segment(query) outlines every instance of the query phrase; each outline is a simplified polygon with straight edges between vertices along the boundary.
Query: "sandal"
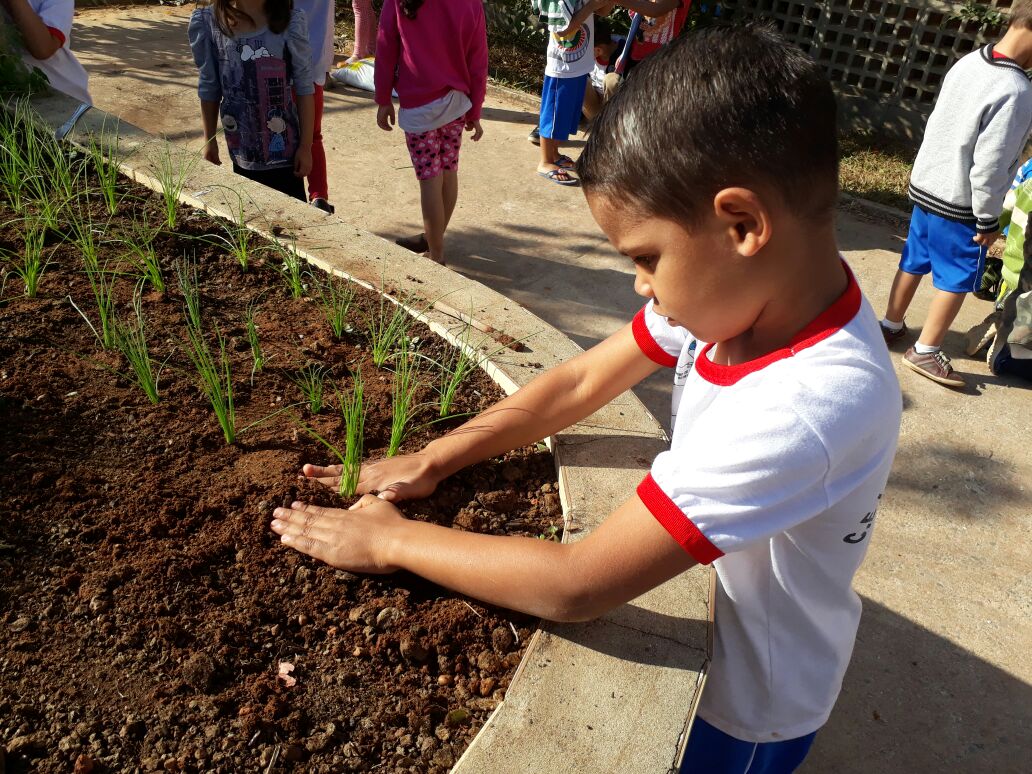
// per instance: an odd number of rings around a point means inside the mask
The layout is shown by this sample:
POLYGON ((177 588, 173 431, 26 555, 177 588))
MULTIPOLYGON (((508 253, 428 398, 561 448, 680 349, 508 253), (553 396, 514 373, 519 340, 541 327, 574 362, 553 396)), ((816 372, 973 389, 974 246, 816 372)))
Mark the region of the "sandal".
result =
POLYGON ((424 253, 429 251, 429 246, 424 234, 422 233, 414 237, 403 237, 395 240, 396 244, 410 251, 418 253, 424 253))
POLYGON ((579 184, 579 179, 570 175, 566 169, 561 169, 550 170, 546 172, 538 172, 539 175, 551 181, 563 186, 575 186, 579 184))
POLYGON ((559 154, 554 163, 561 169, 571 170, 575 168, 576 162, 570 157, 564 154, 559 154))

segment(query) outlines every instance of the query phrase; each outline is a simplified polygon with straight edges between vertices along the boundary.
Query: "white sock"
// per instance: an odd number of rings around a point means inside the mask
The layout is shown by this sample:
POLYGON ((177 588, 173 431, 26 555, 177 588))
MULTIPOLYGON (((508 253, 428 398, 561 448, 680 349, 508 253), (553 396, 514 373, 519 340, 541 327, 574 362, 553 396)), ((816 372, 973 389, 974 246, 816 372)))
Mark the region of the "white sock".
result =
POLYGON ((892 332, 898 332, 903 328, 904 324, 902 321, 898 322, 892 321, 885 317, 881 322, 882 327, 892 332))
POLYGON ((914 346, 915 352, 922 355, 934 353, 940 350, 940 346, 933 346, 927 345, 917 342, 914 346))

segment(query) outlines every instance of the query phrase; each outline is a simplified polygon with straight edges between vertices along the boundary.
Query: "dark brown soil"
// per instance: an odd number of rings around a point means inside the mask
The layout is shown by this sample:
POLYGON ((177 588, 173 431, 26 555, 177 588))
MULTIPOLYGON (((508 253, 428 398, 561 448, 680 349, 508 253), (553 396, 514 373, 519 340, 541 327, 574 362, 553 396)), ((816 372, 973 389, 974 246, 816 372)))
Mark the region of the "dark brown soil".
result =
MULTIPOLYGON (((391 374, 372 365, 361 312, 376 313, 376 299, 362 294, 349 315, 354 331, 336 342, 312 299, 292 300, 270 259, 256 259, 246 274, 228 254, 196 238, 221 231, 210 218, 184 210, 178 232, 157 238, 169 291, 143 295, 151 352, 165 364, 156 406, 127 377, 122 356, 101 349, 69 297, 96 323, 96 311, 75 250, 52 232, 53 260, 36 299, 23 298, 21 281, 8 274, 0 309, 0 494, 5 507, 0 526, 0 764, 9 772, 168 771, 446 771, 502 698, 536 621, 469 601, 407 574, 375 579, 342 573, 282 547, 268 526, 272 509, 295 498, 342 504, 335 494, 296 478, 303 461, 327 462, 327 450, 298 428, 298 418, 329 439, 343 440, 343 424, 331 387, 320 415, 300 406, 241 433, 233 446, 226 444, 185 353, 183 304, 171 263, 185 254, 197 256, 205 325, 217 325, 227 337, 241 428, 301 398, 288 375, 306 363, 323 364, 345 391, 359 369, 366 384, 366 455, 383 455, 391 427, 391 374), (247 304, 257 303, 256 323, 269 364, 253 377, 243 321, 247 304)), ((477 466, 445 481, 431 498, 401 505, 409 517, 495 534, 550 535, 561 521, 552 457, 533 447, 477 466)), ((465 387, 456 411, 475 412, 501 395, 479 370, 465 387)), ((121 212, 157 218, 158 197, 134 187, 121 212)), ((121 214, 104 227, 103 256, 116 263, 124 251, 113 241, 127 225, 121 214)), ((456 418, 415 433, 402 449, 413 450, 462 421, 456 418)), ((0 226, 0 250, 21 251, 21 223, 0 226)), ((440 358, 446 345, 417 327, 420 352, 440 358)), ((118 313, 128 314, 134 278, 118 280, 118 313)), ((431 405, 416 418, 417 425, 437 416, 431 405)), ((436 392, 428 385, 418 399, 432 403, 436 392)), ((12 216, 0 199, 0 224, 12 216)))

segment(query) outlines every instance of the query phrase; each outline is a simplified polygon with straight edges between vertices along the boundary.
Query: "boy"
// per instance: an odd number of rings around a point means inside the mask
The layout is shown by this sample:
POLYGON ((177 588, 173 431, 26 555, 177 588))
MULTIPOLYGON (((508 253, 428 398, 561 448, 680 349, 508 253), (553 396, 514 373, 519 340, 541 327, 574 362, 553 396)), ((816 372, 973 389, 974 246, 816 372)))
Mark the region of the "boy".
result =
POLYGON ((87 86, 89 76, 69 48, 74 9, 73 0, 0 0, 0 7, 4 12, 4 24, 9 19, 20 32, 25 48, 23 58, 28 68, 39 68, 46 76, 51 87, 87 104, 93 104, 87 86))
POLYGON ((604 17, 599 17, 595 22, 594 66, 589 76, 589 86, 586 90, 582 110, 584 117, 590 121, 594 118, 615 92, 620 79, 614 72, 616 63, 624 44, 625 38, 613 35, 608 20, 604 17))
POLYGON ((947 387, 963 387, 966 381, 954 371, 949 357, 939 349, 944 337, 960 309, 967 293, 978 291, 987 250, 999 236, 999 219, 1005 194, 1017 168, 1018 158, 1032 128, 1032 85, 1024 71, 1032 66, 1032 0, 1016 0, 1011 8, 1009 29, 996 45, 988 45, 963 57, 948 73, 939 94, 913 168, 908 194, 915 204, 910 229, 881 325, 888 344, 907 335, 904 316, 923 276, 931 272, 936 291, 918 341, 903 355, 903 364, 915 372, 947 387))
MULTIPOLYGON (((419 453, 364 465, 358 490, 368 493, 349 512, 297 504, 274 511, 273 529, 284 543, 341 568, 382 573, 404 568, 480 600, 556 620, 589 620, 698 564, 713 564, 717 575, 714 656, 681 770, 685 774, 753 771, 790 772, 798 765, 833 708, 852 649, 862 604, 850 583, 865 553, 894 454, 902 411, 899 387, 875 317, 837 251, 834 228, 838 165, 835 98, 817 63, 763 26, 710 28, 678 39, 645 61, 599 115, 578 166, 591 212, 616 248, 635 264, 635 290, 649 301, 632 322, 599 345, 552 370, 419 453), (465 466, 550 436, 618 396, 662 366, 675 368, 673 439, 636 491, 589 536, 573 544, 480 535, 405 520, 391 502, 428 495, 443 478, 465 466), (807 147, 807 165, 797 163, 800 147, 807 147), (711 78, 685 78, 684 73, 705 71, 711 78)), ((304 466, 304 475, 336 486, 340 467, 304 466)))

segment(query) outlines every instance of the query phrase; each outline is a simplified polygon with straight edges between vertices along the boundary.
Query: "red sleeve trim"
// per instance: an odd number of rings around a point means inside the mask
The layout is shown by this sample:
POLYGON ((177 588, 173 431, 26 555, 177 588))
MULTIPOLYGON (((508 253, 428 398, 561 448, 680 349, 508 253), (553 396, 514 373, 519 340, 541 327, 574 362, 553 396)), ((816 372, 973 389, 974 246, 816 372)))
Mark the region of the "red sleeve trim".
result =
POLYGON ((707 565, 724 555, 698 528, 658 485, 649 473, 638 486, 636 493, 651 513, 679 544, 699 563, 707 565))
POLYGON ((632 331, 636 342, 641 350, 650 360, 664 367, 672 368, 677 365, 677 357, 669 354, 655 341, 645 322, 645 311, 644 306, 634 317, 632 323, 632 331))
POLYGON ((58 40, 61 46, 64 47, 66 43, 66 37, 64 33, 60 30, 56 28, 52 27, 47 27, 48 31, 50 32, 51 36, 58 40))

